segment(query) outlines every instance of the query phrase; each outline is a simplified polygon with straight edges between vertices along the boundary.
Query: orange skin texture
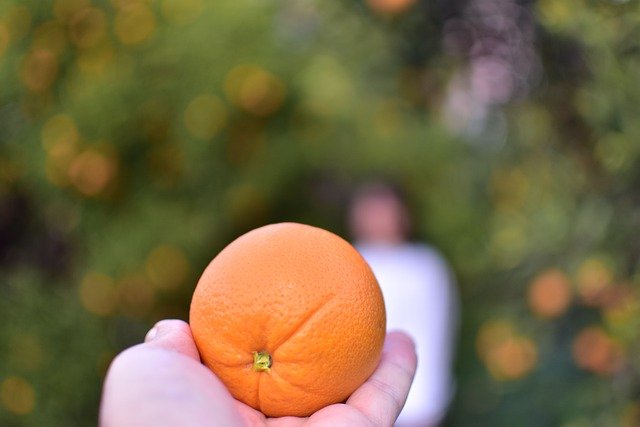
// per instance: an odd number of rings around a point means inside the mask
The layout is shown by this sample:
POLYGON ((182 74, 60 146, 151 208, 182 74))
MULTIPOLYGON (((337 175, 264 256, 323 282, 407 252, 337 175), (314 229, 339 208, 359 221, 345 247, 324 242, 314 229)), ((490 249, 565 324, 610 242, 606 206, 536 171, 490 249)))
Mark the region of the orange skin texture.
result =
POLYGON ((190 313, 190 326, 203 362, 222 380, 234 397, 270 417, 307 416, 326 406, 343 401, 372 374, 379 362, 385 337, 386 321, 383 297, 377 282, 367 263, 349 243, 332 233, 315 227, 293 223, 280 223, 255 229, 233 241, 211 261, 199 281, 193 296, 190 313), (254 352, 267 351, 273 359, 269 372, 258 372, 253 369, 254 352))

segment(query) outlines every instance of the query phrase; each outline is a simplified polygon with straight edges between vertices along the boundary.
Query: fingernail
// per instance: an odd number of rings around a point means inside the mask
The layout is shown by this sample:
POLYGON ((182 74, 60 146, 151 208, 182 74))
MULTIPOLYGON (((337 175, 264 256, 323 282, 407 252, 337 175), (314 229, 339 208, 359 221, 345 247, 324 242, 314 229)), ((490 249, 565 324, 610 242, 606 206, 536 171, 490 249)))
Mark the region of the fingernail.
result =
POLYGON ((158 327, 156 326, 153 327, 153 328, 149 330, 145 337, 144 341, 147 342, 152 341, 156 336, 158 331, 158 327))

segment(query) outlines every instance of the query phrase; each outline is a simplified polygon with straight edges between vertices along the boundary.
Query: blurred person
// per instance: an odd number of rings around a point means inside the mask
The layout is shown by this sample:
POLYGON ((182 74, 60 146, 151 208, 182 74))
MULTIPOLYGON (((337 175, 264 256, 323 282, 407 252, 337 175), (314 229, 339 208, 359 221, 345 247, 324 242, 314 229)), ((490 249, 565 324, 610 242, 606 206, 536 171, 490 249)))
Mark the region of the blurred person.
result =
POLYGON ((344 404, 331 405, 321 409, 307 418, 286 417, 278 418, 266 418, 262 413, 234 399, 214 373, 202 364, 188 324, 179 320, 164 320, 157 323, 148 333, 144 342, 120 353, 111 364, 104 382, 100 411, 100 426, 105 427, 222 426, 226 427, 271 425, 301 426, 305 424, 319 426, 387 426, 392 425, 402 407, 408 393, 416 366, 415 348, 409 336, 398 332, 387 334, 381 360, 373 375, 350 396, 344 404))
POLYGON ((457 293, 454 278, 443 256, 434 248, 422 243, 413 243, 408 240, 411 224, 408 206, 400 189, 386 182, 366 183, 356 190, 352 198, 348 214, 349 227, 356 247, 369 264, 378 280, 383 293, 387 312, 387 330, 399 329, 409 333, 415 339, 418 358, 418 366, 413 384, 405 405, 397 421, 396 426, 438 426, 443 420, 455 388, 452 369, 459 311, 457 293))

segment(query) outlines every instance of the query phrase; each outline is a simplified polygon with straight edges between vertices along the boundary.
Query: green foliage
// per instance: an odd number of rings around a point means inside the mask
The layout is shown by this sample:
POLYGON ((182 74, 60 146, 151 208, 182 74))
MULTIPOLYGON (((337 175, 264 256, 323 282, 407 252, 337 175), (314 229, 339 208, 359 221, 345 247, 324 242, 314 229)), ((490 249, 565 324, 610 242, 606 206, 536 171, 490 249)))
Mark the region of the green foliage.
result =
MULTIPOLYGON (((99 0, 3 1, 0 6, 0 292, 0 425, 94 425, 103 374, 116 352, 140 341, 153 322, 165 317, 187 318, 191 292, 203 267, 224 245, 244 231, 269 222, 291 220, 314 224, 346 234, 342 216, 351 185, 373 175, 390 176, 403 185, 416 204, 416 234, 438 245, 451 260, 459 280, 464 316, 458 352, 458 393, 448 420, 453 425, 633 425, 638 423, 640 299, 638 285, 638 191, 640 71, 640 12, 635 2, 542 1, 517 5, 535 26, 532 54, 540 64, 520 73, 521 94, 482 105, 455 102, 478 56, 462 53, 464 27, 479 38, 483 25, 473 2, 453 2, 446 7, 423 1, 394 16, 375 13, 359 1, 341 5, 317 2, 165 0, 149 1, 99 0)), ((505 1, 501 11, 517 3, 505 1)))

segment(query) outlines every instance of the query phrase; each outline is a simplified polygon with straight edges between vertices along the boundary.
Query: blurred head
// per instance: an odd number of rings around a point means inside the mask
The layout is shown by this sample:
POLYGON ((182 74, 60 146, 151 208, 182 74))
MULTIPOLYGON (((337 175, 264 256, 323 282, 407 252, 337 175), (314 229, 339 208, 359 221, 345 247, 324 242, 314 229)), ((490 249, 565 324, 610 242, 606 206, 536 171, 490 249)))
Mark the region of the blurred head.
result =
POLYGON ((399 243, 406 240, 409 232, 410 223, 408 209, 400 190, 389 183, 381 182, 364 184, 356 190, 352 198, 349 213, 349 225, 351 233, 354 239, 363 243, 373 243, 392 244, 399 243))

